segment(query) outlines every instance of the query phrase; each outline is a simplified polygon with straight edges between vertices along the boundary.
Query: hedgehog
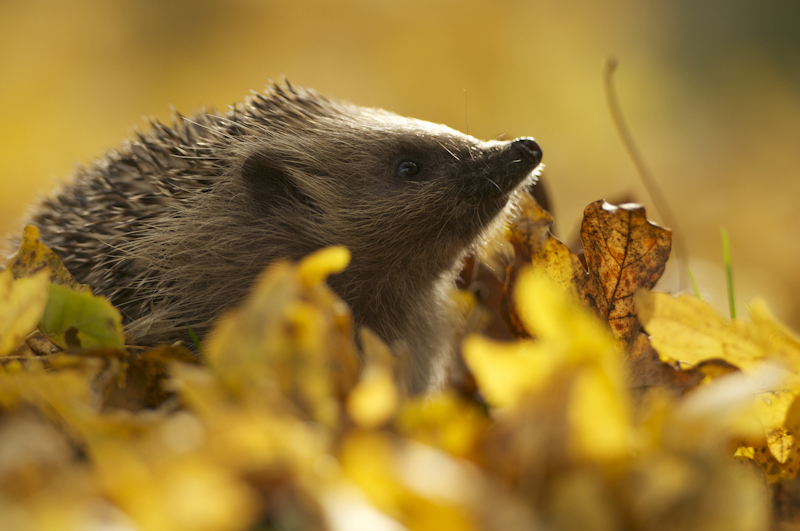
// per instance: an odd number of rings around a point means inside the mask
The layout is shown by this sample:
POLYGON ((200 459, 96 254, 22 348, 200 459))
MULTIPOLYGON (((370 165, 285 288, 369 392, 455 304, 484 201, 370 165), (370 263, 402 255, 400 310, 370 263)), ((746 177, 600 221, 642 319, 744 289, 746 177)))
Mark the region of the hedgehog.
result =
POLYGON ((176 113, 170 126, 151 119, 151 128, 87 166, 78 168, 72 178, 39 204, 27 222, 40 228, 43 242, 56 252, 76 278, 110 300, 121 312, 126 333, 139 345, 148 346, 187 339, 187 324, 202 337, 209 332, 214 319, 245 296, 261 270, 278 259, 296 260, 330 245, 346 245, 353 257, 347 269, 329 279, 329 286, 350 306, 355 325, 368 327, 406 358, 411 371, 407 386, 412 393, 441 386, 452 351, 453 330, 448 301, 463 258, 506 219, 522 189, 535 182, 543 151, 531 137, 483 142, 442 125, 403 117, 389 111, 333 100, 285 81, 254 94, 224 113, 209 111, 184 117, 176 113))

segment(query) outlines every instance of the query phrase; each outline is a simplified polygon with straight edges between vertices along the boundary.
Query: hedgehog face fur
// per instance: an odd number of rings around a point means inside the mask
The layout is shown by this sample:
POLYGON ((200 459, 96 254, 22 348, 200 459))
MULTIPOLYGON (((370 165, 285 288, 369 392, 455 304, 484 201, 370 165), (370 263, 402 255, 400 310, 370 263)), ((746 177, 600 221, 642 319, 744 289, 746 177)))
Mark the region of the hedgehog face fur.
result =
POLYGON ((186 119, 179 116, 171 128, 154 122, 153 129, 92 165, 40 206, 31 223, 41 228, 43 241, 56 251, 78 280, 108 297, 123 313, 128 334, 144 346, 184 338, 187 322, 202 335, 223 310, 241 300, 260 271, 277 258, 297 259, 326 246, 341 244, 352 250, 352 265, 329 281, 333 289, 351 305, 356 324, 368 326, 411 358, 410 390, 419 391, 441 383, 448 357, 447 294, 463 257, 490 226, 502 220, 521 184, 532 181, 542 152, 532 139, 482 142, 444 126, 399 116, 394 113, 332 101, 312 91, 285 85, 253 96, 224 115, 203 113, 186 119))

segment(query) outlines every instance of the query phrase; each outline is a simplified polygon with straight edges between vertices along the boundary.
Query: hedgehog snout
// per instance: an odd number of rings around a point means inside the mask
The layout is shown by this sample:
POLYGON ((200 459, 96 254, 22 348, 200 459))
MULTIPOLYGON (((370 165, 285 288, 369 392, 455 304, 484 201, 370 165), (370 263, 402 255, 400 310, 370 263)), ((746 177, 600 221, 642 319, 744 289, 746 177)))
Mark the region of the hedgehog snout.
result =
POLYGON ((539 145, 533 138, 527 137, 521 137, 512 141, 512 146, 528 161, 532 163, 536 166, 541 162, 543 153, 539 145))

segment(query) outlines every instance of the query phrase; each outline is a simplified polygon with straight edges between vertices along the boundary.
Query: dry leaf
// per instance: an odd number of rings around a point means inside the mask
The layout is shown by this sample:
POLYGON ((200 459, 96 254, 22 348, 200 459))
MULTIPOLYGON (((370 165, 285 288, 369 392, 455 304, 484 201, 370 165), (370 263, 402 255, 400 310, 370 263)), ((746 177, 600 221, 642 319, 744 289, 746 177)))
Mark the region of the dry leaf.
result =
POLYGON ((790 371, 781 373, 781 381, 760 390, 754 401, 754 410, 762 425, 762 437, 745 439, 742 455, 752 459, 761 466, 769 482, 792 478, 797 473, 800 456, 798 441, 800 422, 800 405, 795 405, 800 394, 800 345, 791 332, 773 319, 763 303, 757 301, 752 305, 754 318, 752 322, 738 320, 730 322, 720 316, 706 303, 694 297, 683 295, 678 297, 642 291, 636 294, 637 310, 654 346, 663 360, 688 363, 710 380, 724 379, 742 371, 746 374, 758 373, 769 362, 781 364, 790 371))
MULTIPOLYGON (((517 273, 518 322, 536 337, 512 344, 470 335, 463 348, 481 394, 492 407, 458 396, 458 389, 406 399, 393 381, 399 360, 367 331, 361 337, 364 371, 359 375, 348 311, 324 283, 324 277, 343 265, 342 253, 334 250, 299 265, 277 263, 260 278, 251 297, 219 323, 205 347, 211 366, 183 363, 194 359, 182 349, 163 349, 119 359, 109 348, 42 357, 22 356, 0 365, 0 515, 25 530, 93 527, 242 531, 265 526, 286 529, 472 530, 617 528, 658 529, 714 528, 748 531, 766 528, 767 502, 762 479, 730 457, 735 444, 773 480, 785 481, 800 459, 795 442, 800 423, 795 389, 759 394, 750 409, 750 398, 759 381, 725 381, 744 374, 728 361, 716 358, 699 361, 692 372, 658 364, 644 335, 632 340, 631 364, 647 360, 639 377, 642 385, 681 386, 704 375, 713 381, 686 394, 650 393, 633 416, 622 368, 622 345, 571 293, 586 294, 570 283, 555 284, 545 267, 517 273), (130 411, 106 409, 94 392, 102 379, 113 392, 107 403, 130 411), (59 440, 64 451, 50 454, 39 445, 59 440), (30 448, 8 430, 31 434, 30 448), (34 432, 23 427, 32 420, 48 427, 34 432), (97 518, 97 506, 105 507, 112 516, 97 518)), ((787 366, 796 354, 797 339, 756 305, 750 336, 787 366)), ((573 271, 571 254, 562 254, 555 271, 573 271)), ((547 236, 542 247, 558 246, 547 236)))
POLYGON ((638 288, 651 289, 663 273, 671 246, 671 232, 646 221, 644 208, 634 204, 627 204, 617 207, 601 201, 594 202, 585 209, 581 233, 588 269, 585 273, 578 258, 562 243, 549 233, 552 218, 530 199, 522 202, 520 216, 512 222, 507 236, 515 247, 516 255, 514 262, 509 265, 506 282, 507 318, 511 330, 519 337, 524 337, 527 331, 522 324, 516 310, 512 294, 520 270, 527 264, 542 270, 561 288, 574 293, 608 322, 615 337, 630 342, 640 330, 633 305, 633 294, 638 288))
POLYGON ((490 425, 490 421, 485 411, 473 402, 460 397, 450 390, 437 394, 415 397, 403 407, 397 419, 397 427, 401 433, 427 445, 442 449, 455 456, 479 461, 478 446, 490 425))
POLYGON ((396 382, 396 360, 386 344, 376 335, 367 328, 361 328, 361 343, 365 356, 365 365, 361 372, 359 381, 349 394, 347 401, 347 410, 353 420, 361 427, 367 429, 374 429, 389 422, 394 416, 400 401, 400 394, 396 382))
POLYGON ((548 381, 552 373, 561 362, 557 356, 550 355, 532 340, 522 340, 512 343, 498 342, 475 334, 465 339, 462 349, 466 363, 474 375, 486 399, 495 407, 503 407, 517 404, 525 395, 537 390, 548 381))
POLYGON ((351 342, 349 309, 343 305, 324 282, 324 276, 348 265, 339 247, 314 253, 296 265, 280 261, 268 267, 257 280, 249 296, 242 305, 219 319, 206 344, 206 355, 211 366, 234 393, 244 392, 257 384, 263 386, 265 395, 285 397, 311 418, 327 426, 335 426, 341 413, 341 403, 356 381, 358 359, 351 342))
POLYGON ((658 354, 651 344, 648 337, 643 333, 639 333, 630 344, 627 352, 628 374, 630 387, 640 392, 656 387, 664 388, 679 394, 699 384, 710 367, 697 367, 690 369, 682 370, 678 363, 670 364, 665 363, 659 358, 658 354))
POLYGON ((28 278, 13 279, 11 272, 7 270, 0 273, 0 356, 14 352, 26 336, 35 329, 44 312, 47 301, 49 283, 46 272, 41 272, 28 278))
POLYGON ((473 523, 476 519, 475 509, 484 487, 482 476, 466 462, 454 458, 440 451, 414 442, 395 438, 387 434, 354 432, 344 442, 341 454, 341 462, 344 475, 359 486, 376 507, 390 517, 410 529, 428 531, 444 530, 467 531, 475 529, 473 523))
POLYGON ((193 363, 199 363, 198 358, 186 349, 179 346, 164 346, 159 348, 147 351, 127 359, 123 372, 119 377, 111 381, 105 390, 104 406, 135 411, 145 408, 155 408, 173 393, 163 386, 169 374, 168 367, 172 362, 193 363))
POLYGON ((341 246, 333 246, 314 253, 304 258, 299 265, 299 271, 300 277, 305 287, 314 287, 322 283, 332 274, 341 272, 349 265, 351 257, 349 250, 341 246))
POLYGON ((7 269, 11 271, 15 278, 30 277, 41 271, 48 270, 49 278, 52 283, 68 287, 78 292, 85 293, 91 293, 91 288, 86 285, 79 284, 63 264, 60 258, 51 250, 41 242, 39 229, 33 226, 25 226, 23 234, 23 238, 18 251, 10 257, 6 265, 7 269))
POLYGON ((667 294, 642 291, 636 294, 636 307, 640 318, 662 360, 683 362, 694 365, 714 359, 719 359, 741 370, 749 370, 768 360, 784 364, 790 371, 788 385, 793 388, 800 388, 800 345, 783 326, 773 320, 762 301, 755 301, 751 307, 755 309, 753 322, 738 320, 731 322, 723 318, 708 304, 692 296, 684 295, 676 297, 667 294))
MULTIPOLYGON (((497 339, 512 339, 507 322, 506 298, 504 294, 504 282, 493 269, 482 260, 471 254, 467 256, 457 281, 457 287, 473 296, 475 304, 470 309, 480 308, 478 315, 468 314, 466 332, 478 332, 497 339)), ((498 269, 503 270, 498 264, 498 269)))
POLYGON ((523 268, 530 265, 545 271, 550 279, 563 289, 579 294, 586 276, 578 258, 560 241, 549 232, 554 218, 544 210, 529 195, 523 195, 520 204, 520 215, 512 222, 507 230, 506 236, 515 248, 515 258, 509 265, 506 272, 504 316, 509 328, 516 337, 529 337, 530 330, 526 330, 517 312, 514 296, 518 277, 523 268))
POLYGON ((621 353, 608 332, 594 316, 560 286, 554 283, 544 271, 533 268, 522 273, 517 284, 517 297, 521 319, 537 338, 510 343, 500 343, 476 336, 469 337, 463 347, 465 360, 475 376, 489 403, 512 411, 527 407, 547 394, 558 393, 567 410, 565 422, 565 436, 561 443, 574 458, 602 461, 620 458, 630 451, 631 437, 631 413, 621 367, 621 353))
POLYGON ((26 339, 26 343, 33 353, 39 356, 50 356, 64 351, 45 336, 42 332, 37 330, 34 334, 26 339))
POLYGON ((590 278, 582 291, 591 298, 601 316, 609 322, 615 337, 628 341, 639 333, 639 324, 634 307, 633 296, 638 289, 650 290, 663 274, 671 247, 671 231, 648 222, 644 207, 632 203, 624 204, 617 207, 602 201, 596 201, 585 208, 581 234, 590 278))
POLYGON ((93 460, 98 471, 100 482, 110 499, 144 529, 155 531, 172 531, 178 529, 189 529, 205 531, 235 531, 245 529, 252 524, 256 503, 253 490, 230 470, 199 454, 174 452, 164 447, 165 455, 159 460, 147 452, 152 450, 134 440, 125 445, 117 444, 112 439, 92 446, 93 460))
POLYGON ((40 274, 49 277, 50 283, 46 306, 38 327, 50 340, 63 349, 107 347, 121 349, 124 345, 120 313, 104 298, 93 296, 89 287, 78 283, 65 267, 56 254, 41 242, 39 229, 32 226, 26 226, 23 235, 23 240, 17 253, 8 260, 7 267, 17 280, 40 274))

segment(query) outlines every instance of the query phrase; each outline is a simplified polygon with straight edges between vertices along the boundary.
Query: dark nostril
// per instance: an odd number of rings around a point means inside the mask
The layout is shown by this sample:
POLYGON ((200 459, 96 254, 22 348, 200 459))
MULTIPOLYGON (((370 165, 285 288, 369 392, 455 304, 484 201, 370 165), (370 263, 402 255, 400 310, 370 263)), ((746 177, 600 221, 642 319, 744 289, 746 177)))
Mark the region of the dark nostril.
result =
POLYGON ((537 165, 541 162, 542 156, 542 151, 539 145, 533 138, 527 137, 523 137, 517 139, 512 142, 512 145, 518 149, 523 156, 523 157, 537 165))

